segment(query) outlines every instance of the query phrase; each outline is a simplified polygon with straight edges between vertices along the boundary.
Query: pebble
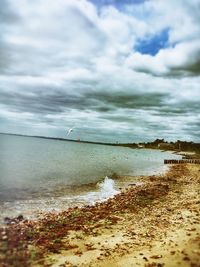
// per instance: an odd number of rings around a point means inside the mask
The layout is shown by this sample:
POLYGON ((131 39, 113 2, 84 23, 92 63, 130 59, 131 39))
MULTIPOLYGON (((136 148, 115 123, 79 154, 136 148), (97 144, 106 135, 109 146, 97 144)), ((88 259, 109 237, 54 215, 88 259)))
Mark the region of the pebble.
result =
POLYGON ((2 240, 7 240, 8 238, 5 234, 3 237, 2 235, 2 240))

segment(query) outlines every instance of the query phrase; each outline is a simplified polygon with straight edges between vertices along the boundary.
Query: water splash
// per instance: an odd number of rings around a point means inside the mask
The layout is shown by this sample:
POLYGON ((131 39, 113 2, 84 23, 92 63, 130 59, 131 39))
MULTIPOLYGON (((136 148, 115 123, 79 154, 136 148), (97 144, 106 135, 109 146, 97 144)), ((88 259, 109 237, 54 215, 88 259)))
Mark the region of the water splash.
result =
POLYGON ((99 190, 95 192, 91 192, 81 197, 85 198, 83 199, 93 205, 94 204, 97 202, 105 201, 106 200, 111 197, 112 197, 116 194, 120 192, 119 191, 115 189, 115 184, 114 180, 106 176, 103 181, 98 183, 97 186, 99 190))
POLYGON ((120 192, 115 189, 115 184, 114 180, 110 178, 107 175, 104 180, 102 180, 104 181, 98 184, 98 185, 100 189, 100 192, 99 192, 102 198, 107 198, 111 197, 116 194, 120 192))

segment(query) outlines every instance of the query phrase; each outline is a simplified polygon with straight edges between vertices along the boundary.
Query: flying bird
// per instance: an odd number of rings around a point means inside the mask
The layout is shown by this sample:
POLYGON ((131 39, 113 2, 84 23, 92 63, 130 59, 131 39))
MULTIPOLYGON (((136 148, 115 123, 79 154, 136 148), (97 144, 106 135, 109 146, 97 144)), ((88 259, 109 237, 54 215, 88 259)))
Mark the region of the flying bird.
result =
POLYGON ((74 128, 70 128, 67 132, 67 136, 70 136, 68 135, 72 132, 74 128))

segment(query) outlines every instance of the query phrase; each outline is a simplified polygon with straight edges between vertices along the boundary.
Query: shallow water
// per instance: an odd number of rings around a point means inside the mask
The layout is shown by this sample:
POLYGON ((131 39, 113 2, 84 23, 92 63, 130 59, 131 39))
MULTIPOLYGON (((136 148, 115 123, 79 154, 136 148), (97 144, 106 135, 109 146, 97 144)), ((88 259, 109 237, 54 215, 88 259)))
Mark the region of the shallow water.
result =
POLYGON ((15 216, 22 213, 29 217, 42 211, 57 210, 61 210, 73 205, 89 203, 105 199, 114 194, 118 191, 117 185, 112 179, 104 177, 112 177, 113 172, 122 175, 142 175, 151 174, 163 170, 163 160, 169 158, 179 158, 181 157, 167 152, 164 153, 156 150, 134 149, 119 147, 71 142, 7 135, 0 135, 0 206, 1 218, 7 216, 15 216))

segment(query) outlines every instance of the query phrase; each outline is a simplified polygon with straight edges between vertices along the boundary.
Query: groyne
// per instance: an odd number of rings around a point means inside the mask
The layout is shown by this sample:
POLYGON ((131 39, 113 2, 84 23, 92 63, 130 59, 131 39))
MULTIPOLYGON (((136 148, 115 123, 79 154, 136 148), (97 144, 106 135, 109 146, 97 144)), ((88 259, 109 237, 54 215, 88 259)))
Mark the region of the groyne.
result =
POLYGON ((164 164, 182 164, 187 163, 196 164, 200 164, 200 159, 182 159, 178 160, 172 159, 165 159, 164 162, 164 164))

